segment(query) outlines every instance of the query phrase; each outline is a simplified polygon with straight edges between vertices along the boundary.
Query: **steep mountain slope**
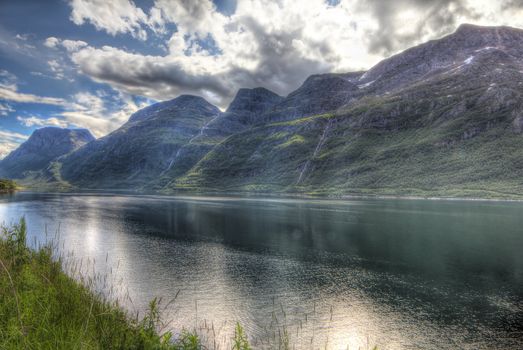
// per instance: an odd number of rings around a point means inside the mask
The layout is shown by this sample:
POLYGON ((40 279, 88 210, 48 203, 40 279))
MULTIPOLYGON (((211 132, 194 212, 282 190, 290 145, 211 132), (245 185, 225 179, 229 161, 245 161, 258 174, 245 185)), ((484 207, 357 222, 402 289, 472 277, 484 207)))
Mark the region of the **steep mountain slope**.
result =
POLYGON ((463 64, 466 64, 485 51, 494 50, 499 50, 513 57, 522 57, 523 49, 521 41, 522 30, 508 27, 484 27, 467 24, 463 24, 452 34, 440 39, 430 41, 426 43, 409 49, 379 63, 361 76, 358 83, 367 85, 367 93, 381 93, 394 90, 415 82, 425 80, 432 76, 443 73, 463 64))
POLYGON ((28 140, 2 160, 0 162, 0 175, 6 177, 18 179, 29 176, 31 172, 37 172, 46 169, 50 163, 59 157, 69 153, 94 140, 94 138, 88 130, 82 129, 64 129, 53 127, 46 127, 37 130, 32 134, 28 140))
POLYGON ((327 74, 313 75, 306 79, 304 83, 296 90, 292 92, 284 99, 266 112, 260 119, 260 123, 288 120, 321 113, 334 110, 352 101, 361 96, 361 92, 356 83, 364 72, 354 72, 356 73, 334 74, 327 74))
POLYGON ((157 190, 161 189, 174 178, 177 178, 185 174, 210 151, 230 135, 241 132, 251 127, 265 111, 276 103, 282 100, 280 96, 264 88, 256 88, 252 89, 240 89, 225 113, 221 113, 204 125, 198 134, 187 142, 176 151, 170 159, 169 166, 159 174, 157 178, 144 186, 148 189, 152 189, 157 190))
POLYGON ((75 185, 88 187, 117 188, 135 188, 140 187, 157 177, 177 160, 177 154, 184 145, 191 143, 199 136, 209 122, 221 115, 219 109, 209 103, 200 97, 183 95, 173 100, 151 106, 132 115, 127 123, 112 133, 85 146, 61 160, 62 166, 61 175, 64 180, 75 185))
POLYGON ((214 149, 185 176, 174 180, 168 186, 169 190, 180 188, 228 190, 246 190, 336 193, 370 193, 393 194, 507 196, 523 195, 523 51, 523 31, 507 27, 495 28, 464 26, 454 34, 406 51, 381 63, 362 76, 360 89, 367 92, 340 109, 330 113, 268 124, 232 136, 214 149))
POLYGON ((240 121, 244 124, 252 125, 261 122, 255 118, 259 117, 283 101, 284 98, 264 88, 259 87, 259 88, 250 89, 242 88, 238 91, 234 99, 230 104, 226 112, 236 116, 236 119, 240 121))
POLYGON ((72 184, 92 188, 138 188, 159 189, 171 179, 184 174, 217 144, 232 133, 244 130, 255 117, 280 100, 279 96, 265 89, 248 90, 243 88, 233 102, 234 110, 224 113, 200 97, 184 95, 169 101, 158 103, 137 112, 130 117, 129 121, 116 131, 86 146, 61 160, 62 165, 61 178, 72 184))

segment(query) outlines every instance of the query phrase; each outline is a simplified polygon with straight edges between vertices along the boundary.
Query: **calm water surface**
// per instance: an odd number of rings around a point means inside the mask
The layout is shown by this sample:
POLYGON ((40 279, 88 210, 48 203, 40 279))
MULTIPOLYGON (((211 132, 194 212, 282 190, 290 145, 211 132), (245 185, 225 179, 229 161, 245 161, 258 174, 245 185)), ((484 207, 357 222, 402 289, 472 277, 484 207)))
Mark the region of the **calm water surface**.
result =
POLYGON ((176 332, 183 327, 205 329, 211 345, 223 348, 229 343, 234 323, 240 321, 258 348, 273 346, 284 329, 297 348, 363 349, 376 343, 382 349, 523 349, 523 203, 466 201, 388 200, 359 200, 345 201, 204 197, 129 196, 125 195, 18 193, 0 197, 0 221, 10 224, 25 214, 28 224, 30 242, 40 242, 55 236, 64 252, 74 252, 74 259, 108 277, 122 303, 131 310, 143 311, 154 296, 178 299, 165 310, 165 319, 176 332))

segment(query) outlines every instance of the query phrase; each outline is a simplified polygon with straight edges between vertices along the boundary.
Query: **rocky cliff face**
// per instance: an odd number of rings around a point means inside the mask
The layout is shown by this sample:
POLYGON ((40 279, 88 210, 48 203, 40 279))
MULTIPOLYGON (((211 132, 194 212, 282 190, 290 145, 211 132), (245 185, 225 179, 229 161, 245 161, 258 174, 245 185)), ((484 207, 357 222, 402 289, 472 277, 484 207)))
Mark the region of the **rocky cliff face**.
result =
POLYGON ((88 130, 84 129, 64 129, 52 127, 47 127, 36 130, 27 141, 22 144, 19 148, 12 152, 0 162, 0 173, 4 176, 12 178, 22 178, 30 172, 43 170, 53 161, 60 157, 69 153, 94 140, 94 138, 88 130))

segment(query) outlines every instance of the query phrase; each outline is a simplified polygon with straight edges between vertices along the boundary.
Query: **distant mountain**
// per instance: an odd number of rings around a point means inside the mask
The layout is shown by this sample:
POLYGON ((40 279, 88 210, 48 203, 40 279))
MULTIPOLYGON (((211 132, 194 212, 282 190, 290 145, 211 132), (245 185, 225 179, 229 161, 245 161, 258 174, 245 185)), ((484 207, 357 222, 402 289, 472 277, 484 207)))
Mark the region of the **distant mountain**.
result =
POLYGON ((0 172, 1 176, 18 179, 26 177, 32 172, 36 172, 44 170, 48 167, 50 163, 60 157, 69 153, 94 140, 94 138, 88 130, 84 129, 64 129, 53 127, 47 127, 36 130, 28 140, 2 160, 0 162, 0 172))
POLYGON ((169 193, 180 190, 213 191, 267 191, 327 194, 367 194, 523 197, 523 31, 515 28, 462 25, 453 34, 414 47, 382 61, 366 72, 312 75, 296 90, 283 98, 263 88, 241 89, 226 111, 222 112, 200 97, 184 96, 148 107, 132 115, 127 123, 114 132, 58 159, 54 169, 55 179, 78 187, 151 189, 169 193))

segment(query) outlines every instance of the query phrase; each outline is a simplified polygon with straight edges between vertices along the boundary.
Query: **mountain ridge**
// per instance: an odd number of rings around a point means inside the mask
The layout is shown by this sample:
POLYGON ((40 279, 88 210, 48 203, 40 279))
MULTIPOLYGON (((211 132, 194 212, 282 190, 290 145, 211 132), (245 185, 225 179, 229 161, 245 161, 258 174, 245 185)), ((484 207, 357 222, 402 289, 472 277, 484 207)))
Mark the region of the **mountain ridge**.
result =
POLYGON ((75 186, 95 188, 129 188, 170 193, 180 190, 231 191, 333 194, 443 194, 452 196, 477 193, 523 196, 523 183, 519 180, 523 167, 519 157, 523 151, 523 30, 509 27, 489 27, 462 25, 452 34, 419 45, 387 58, 365 72, 331 73, 309 76, 299 88, 283 97, 264 88, 240 89, 226 111, 222 112, 200 97, 183 95, 145 108, 132 115, 127 123, 104 138, 91 142, 60 158, 60 180, 75 186))
POLYGON ((64 155, 69 153, 94 140, 92 134, 86 129, 66 129, 55 127, 44 127, 34 131, 27 141, 26 141, 0 161, 0 174, 7 177, 18 178, 24 177, 26 173, 33 171, 38 171, 48 166, 51 162, 64 155))

